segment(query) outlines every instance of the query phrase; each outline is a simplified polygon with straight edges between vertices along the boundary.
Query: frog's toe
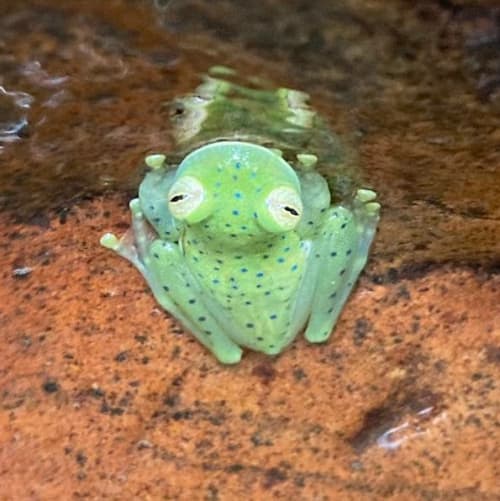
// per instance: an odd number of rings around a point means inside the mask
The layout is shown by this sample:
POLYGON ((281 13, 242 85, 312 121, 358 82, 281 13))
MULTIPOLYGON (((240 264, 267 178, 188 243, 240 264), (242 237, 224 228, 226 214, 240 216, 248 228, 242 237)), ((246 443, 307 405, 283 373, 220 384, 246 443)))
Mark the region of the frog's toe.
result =
POLYGON ((129 203, 129 207, 133 215, 137 217, 141 217, 142 215, 142 210, 140 202, 138 198, 133 198, 129 203))
POLYGON ((334 318, 333 323, 330 317, 325 315, 324 317, 320 316, 315 317, 308 325, 306 330, 304 334, 305 338, 311 343, 326 343, 331 335, 336 319, 336 317, 332 317, 334 318))
POLYGON ((116 251, 119 247, 120 243, 120 240, 112 233, 106 233, 101 237, 100 242, 100 244, 104 247, 108 249, 116 251))
POLYGON ((377 196, 376 192, 366 189, 358 189, 354 201, 354 209, 364 220, 368 219, 371 220, 373 219, 377 221, 381 205, 376 201, 377 196))
POLYGON ((212 352, 214 353, 216 357, 221 363, 230 365, 232 364, 236 364, 240 362, 242 357, 242 351, 239 347, 235 346, 230 349, 220 350, 217 351, 212 348, 212 352))
POLYGON ((365 204, 365 209, 368 214, 376 216, 379 213, 381 206, 378 202, 372 202, 365 204))
POLYGON ((374 191, 366 189, 358 189, 356 195, 356 200, 363 203, 371 202, 377 198, 377 194, 374 191))
POLYGON ((113 251, 133 263, 136 267, 141 268, 142 266, 134 242, 134 237, 131 231, 129 231, 120 239, 111 233, 107 233, 102 236, 99 243, 104 247, 113 251))
POLYGON ((147 166, 153 170, 157 170, 161 169, 164 165, 165 164, 166 156, 163 154, 152 154, 145 157, 145 162, 147 166))

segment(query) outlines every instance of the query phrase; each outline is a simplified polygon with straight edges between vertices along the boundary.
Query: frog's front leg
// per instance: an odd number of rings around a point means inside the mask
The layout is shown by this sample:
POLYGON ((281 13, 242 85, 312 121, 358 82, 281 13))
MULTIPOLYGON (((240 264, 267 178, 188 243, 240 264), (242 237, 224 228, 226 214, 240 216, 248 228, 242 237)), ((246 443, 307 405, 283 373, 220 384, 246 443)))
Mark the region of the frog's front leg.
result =
POLYGON ((151 226, 156 230, 159 238, 163 240, 174 241, 178 240, 180 233, 175 221, 168 207, 168 198, 166 195, 169 191, 175 179, 176 170, 167 170, 165 164, 165 156, 160 154, 146 156, 145 163, 150 169, 140 185, 139 192, 140 208, 151 226))
POLYGON ((134 199, 130 204, 132 215, 132 229, 120 240, 111 234, 104 235, 101 240, 102 245, 113 250, 130 261, 141 272, 151 289, 155 298, 162 307, 180 320, 182 324, 194 334, 196 338, 216 356, 220 362, 229 364, 239 362, 243 351, 225 334, 223 329, 205 305, 203 299, 203 292, 185 263, 184 257, 176 243, 159 240, 151 231, 146 222, 138 199, 134 199))
POLYGON ((380 205, 375 201, 376 195, 372 190, 358 190, 351 210, 341 207, 334 207, 323 231, 322 241, 318 246, 316 254, 320 260, 317 288, 314 293, 310 318, 304 336, 311 342, 323 342, 327 340, 348 297, 356 280, 366 263, 369 248, 374 236, 378 222, 380 205))

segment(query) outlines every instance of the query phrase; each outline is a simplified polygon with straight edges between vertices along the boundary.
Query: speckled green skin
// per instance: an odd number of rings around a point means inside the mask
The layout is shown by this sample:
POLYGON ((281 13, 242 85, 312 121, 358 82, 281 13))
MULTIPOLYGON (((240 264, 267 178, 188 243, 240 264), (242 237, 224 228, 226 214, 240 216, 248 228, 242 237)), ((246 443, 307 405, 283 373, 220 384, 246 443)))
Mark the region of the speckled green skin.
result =
MULTIPOLYGON (((149 157, 148 163, 152 168, 141 184, 138 198, 131 202, 132 228, 121 240, 108 233, 100 242, 131 261, 144 276, 159 303, 179 320, 223 363, 238 363, 243 347, 273 355, 278 354, 305 328, 305 337, 311 342, 323 342, 328 339, 354 283, 365 264, 378 221, 379 209, 375 193, 369 190, 357 190, 350 200, 332 203, 328 183, 314 168, 316 156, 298 154, 293 166, 282 158, 281 153, 246 141, 224 139, 196 148, 184 158, 177 169, 172 169, 163 156, 149 157), (168 204, 172 186, 186 178, 195 179, 204 189, 203 201, 194 220, 174 218, 168 204), (291 230, 270 225, 270 210, 265 198, 276 188, 285 188, 295 192, 302 202, 298 224, 291 230)), ((304 119, 312 116, 300 100, 300 108, 292 113, 293 126, 286 133, 298 138, 304 119)), ((221 107, 215 107, 211 116, 227 108, 227 101, 220 99, 221 107)), ((277 114, 286 124, 286 105, 284 111, 277 114)))

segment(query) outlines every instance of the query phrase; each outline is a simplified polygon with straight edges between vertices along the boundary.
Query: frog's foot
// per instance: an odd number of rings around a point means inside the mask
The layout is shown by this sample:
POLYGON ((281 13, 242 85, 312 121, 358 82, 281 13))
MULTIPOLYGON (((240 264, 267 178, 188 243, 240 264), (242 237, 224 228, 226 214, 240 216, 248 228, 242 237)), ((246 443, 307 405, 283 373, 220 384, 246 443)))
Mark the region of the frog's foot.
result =
POLYGON ((311 109, 308 103, 310 96, 304 92, 292 89, 284 88, 279 88, 276 95, 280 96, 282 112, 289 115, 285 120, 290 123, 301 128, 308 128, 312 127, 316 112, 311 109))
POLYGON ((139 200, 136 198, 131 201, 129 205, 132 216, 132 228, 126 232, 124 236, 120 238, 111 233, 107 233, 102 236, 100 240, 101 245, 106 248, 112 250, 129 261, 144 275, 146 271, 146 264, 149 246, 154 239, 154 235, 145 220, 142 212, 139 200))
POLYGON ((377 195, 374 191, 365 189, 359 189, 356 193, 353 204, 355 206, 353 211, 361 224, 371 223, 375 219, 375 226, 379 219, 380 205, 376 200, 377 195))
POLYGON ((377 195, 371 190, 358 190, 354 200, 353 207, 350 211, 341 207, 332 209, 332 214, 326 226, 326 232, 329 237, 326 245, 321 252, 321 269, 324 276, 319 279, 313 302, 310 319, 304 335, 311 342, 323 342, 327 340, 358 277, 366 263, 369 249, 375 233, 379 217, 380 205, 375 200, 377 195))

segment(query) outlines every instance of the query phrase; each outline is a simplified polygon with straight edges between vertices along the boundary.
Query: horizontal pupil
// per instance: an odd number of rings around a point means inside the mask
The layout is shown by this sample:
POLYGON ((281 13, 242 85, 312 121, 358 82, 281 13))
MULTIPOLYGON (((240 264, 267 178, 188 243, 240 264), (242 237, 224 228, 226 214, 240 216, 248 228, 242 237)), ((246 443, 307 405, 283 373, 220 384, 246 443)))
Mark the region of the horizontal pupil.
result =
POLYGON ((284 209, 284 210, 288 212, 292 215, 294 216, 298 216, 299 214, 297 210, 292 207, 285 206, 284 209))
POLYGON ((170 200, 171 203, 173 203, 181 201, 184 199, 184 195, 180 194, 176 195, 174 195, 170 200))

